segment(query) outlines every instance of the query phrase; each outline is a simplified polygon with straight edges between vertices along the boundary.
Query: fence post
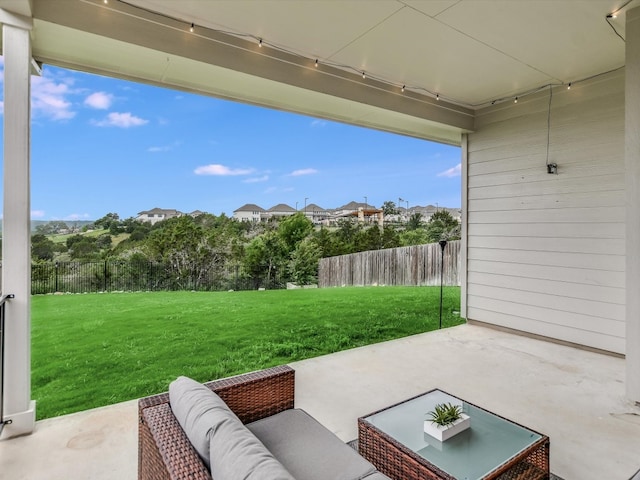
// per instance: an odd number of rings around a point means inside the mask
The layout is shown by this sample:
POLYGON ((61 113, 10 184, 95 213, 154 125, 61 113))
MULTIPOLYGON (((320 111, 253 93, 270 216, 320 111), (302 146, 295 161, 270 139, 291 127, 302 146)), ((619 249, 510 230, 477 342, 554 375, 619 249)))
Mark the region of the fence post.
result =
POLYGON ((54 271, 55 281, 54 279, 55 286, 54 293, 57 292, 58 292, 58 270, 59 266, 58 262, 55 262, 55 267, 54 271))
POLYGON ((104 267, 103 271, 104 279, 103 283, 104 285, 103 291, 106 292, 107 290, 107 261, 104 261, 104 267))

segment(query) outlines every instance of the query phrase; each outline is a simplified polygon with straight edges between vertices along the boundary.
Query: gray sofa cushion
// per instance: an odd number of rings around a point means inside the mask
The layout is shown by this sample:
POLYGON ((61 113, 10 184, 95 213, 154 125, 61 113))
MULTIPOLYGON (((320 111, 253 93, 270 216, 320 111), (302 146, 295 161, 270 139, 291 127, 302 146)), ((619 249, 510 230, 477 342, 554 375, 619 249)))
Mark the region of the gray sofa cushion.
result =
POLYGON ((350 480, 361 479, 376 472, 375 468, 355 451, 301 409, 291 409, 246 425, 283 466, 298 480, 350 480))
POLYGON ((208 467, 210 466, 209 449, 209 435, 210 431, 225 420, 230 419, 240 422, 238 418, 216 394, 200 383, 189 378, 180 376, 169 385, 169 393, 170 405, 174 415, 185 432, 190 442, 208 467))
POLYGON ((210 437, 210 444, 211 474, 213 479, 218 480, 295 480, 255 436, 239 420, 227 419, 213 428, 210 437))

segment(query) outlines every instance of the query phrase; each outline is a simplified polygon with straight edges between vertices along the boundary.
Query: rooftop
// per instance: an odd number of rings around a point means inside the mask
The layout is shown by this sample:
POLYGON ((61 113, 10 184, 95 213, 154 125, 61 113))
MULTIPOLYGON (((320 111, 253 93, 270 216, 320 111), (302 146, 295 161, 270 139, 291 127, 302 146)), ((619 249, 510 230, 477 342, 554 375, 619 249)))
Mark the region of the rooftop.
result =
MULTIPOLYGON (((463 325, 439 331, 427 333, 293 363, 296 374, 296 406, 306 410, 345 442, 356 438, 358 417, 437 387, 549 436, 551 444, 551 471, 564 479, 591 479, 628 480, 640 467, 640 408, 624 400, 624 362, 622 358, 584 350, 474 325, 463 325)), ((32 435, 0 442, 0 470, 13 480, 52 478, 114 479, 131 480, 137 478, 137 402, 130 402, 40 421, 32 435)))

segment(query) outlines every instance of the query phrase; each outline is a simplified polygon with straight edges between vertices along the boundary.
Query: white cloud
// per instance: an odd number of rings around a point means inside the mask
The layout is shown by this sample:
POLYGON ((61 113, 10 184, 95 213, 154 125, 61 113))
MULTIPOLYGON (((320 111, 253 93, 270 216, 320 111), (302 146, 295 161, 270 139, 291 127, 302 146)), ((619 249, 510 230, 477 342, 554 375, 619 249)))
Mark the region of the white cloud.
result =
POLYGON ((90 215, 87 213, 80 214, 74 213, 65 217, 64 220, 72 221, 81 220, 86 220, 90 219, 90 215))
POLYGON ((219 164, 212 164, 198 167, 193 171, 197 175, 229 176, 248 175, 254 173, 254 169, 235 169, 219 164))
POLYGON ((103 92, 95 92, 85 98, 84 103, 87 106, 96 109, 102 109, 104 110, 109 109, 113 101, 113 95, 103 92))
POLYGON ((317 170, 313 168, 305 168, 307 169, 302 169, 296 170, 289 174, 289 176, 298 176, 309 175, 318 173, 318 170, 317 170))
POLYGON ((245 183, 255 183, 264 182, 269 180, 269 175, 265 175, 260 177, 255 177, 249 178, 243 181, 245 183))
POLYGON ((43 218, 45 215, 45 211, 43 210, 32 210, 31 213, 31 217, 32 219, 39 218, 43 218))
POLYGON ((327 125, 328 123, 328 122, 323 120, 317 119, 316 119, 311 122, 311 127, 323 127, 327 125))
POLYGON ((456 177, 461 176, 461 165, 460 163, 456 165, 456 166, 449 169, 438 174, 436 175, 439 177, 456 177))
POLYGON ((53 120, 67 120, 75 117, 76 112, 72 110, 72 102, 68 100, 68 96, 74 93, 70 87, 73 81, 69 78, 61 82, 57 82, 53 79, 46 76, 41 77, 32 77, 31 103, 34 117, 40 116, 49 118, 53 120))
POLYGON ((276 187, 268 187, 264 192, 265 194, 269 194, 274 193, 278 190, 276 187))
POLYGON ((92 121, 93 124, 100 127, 112 127, 127 128, 139 126, 146 124, 149 121, 135 116, 128 112, 124 113, 112 112, 107 115, 107 117, 100 121, 92 121))
POLYGON ((162 146, 153 146, 148 148, 147 151, 152 153, 165 152, 170 151, 179 146, 180 142, 176 141, 171 144, 162 146))

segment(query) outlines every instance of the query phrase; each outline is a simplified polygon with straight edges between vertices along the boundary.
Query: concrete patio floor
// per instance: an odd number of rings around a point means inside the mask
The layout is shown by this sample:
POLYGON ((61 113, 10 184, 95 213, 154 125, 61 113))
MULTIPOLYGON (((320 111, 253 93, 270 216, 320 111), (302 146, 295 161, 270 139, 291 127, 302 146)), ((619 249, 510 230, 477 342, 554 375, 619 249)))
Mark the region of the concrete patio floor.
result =
MULTIPOLYGON (((640 467, 640 409, 624 398, 624 359, 472 325, 451 328, 351 350, 290 364, 296 371, 296 406, 306 410, 345 441, 357 438, 356 418, 436 387, 548 435, 551 440, 551 471, 566 480, 587 479, 628 480, 640 467)), ((32 435, 0 442, 0 478, 10 480, 52 479, 133 480, 137 475, 137 433, 136 402, 132 401, 38 422, 32 435)))

